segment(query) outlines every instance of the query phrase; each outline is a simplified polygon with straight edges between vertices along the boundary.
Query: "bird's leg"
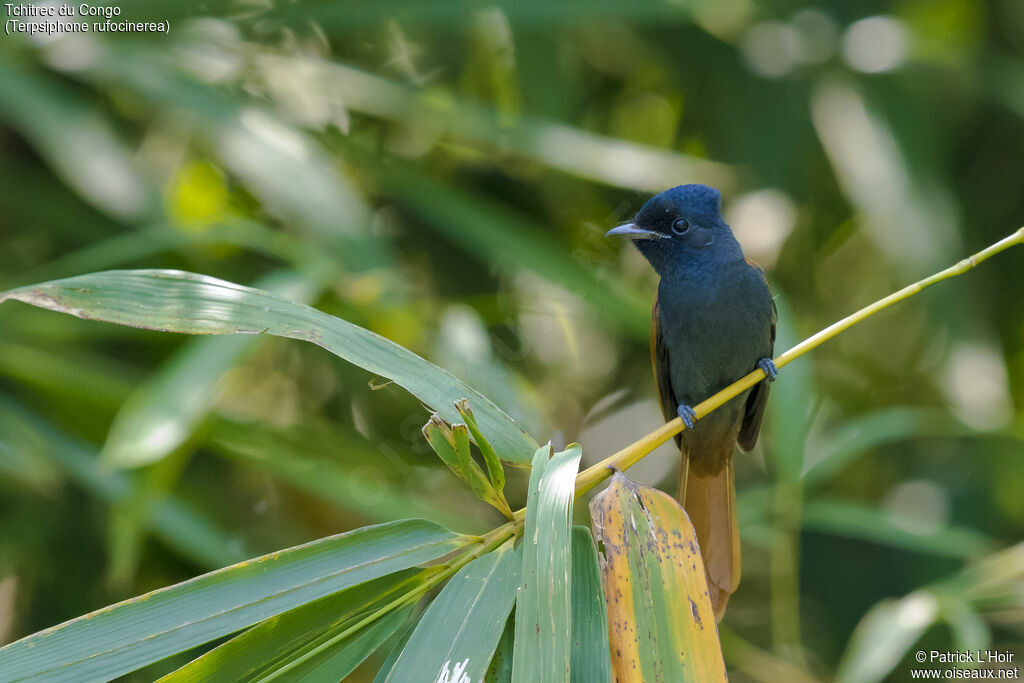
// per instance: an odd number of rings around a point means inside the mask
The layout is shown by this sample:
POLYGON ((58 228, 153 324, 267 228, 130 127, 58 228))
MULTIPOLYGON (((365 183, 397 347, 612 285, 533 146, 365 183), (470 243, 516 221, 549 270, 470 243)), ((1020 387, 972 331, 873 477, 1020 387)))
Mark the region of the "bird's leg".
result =
POLYGON ((757 362, 757 367, 764 371, 765 374, 770 382, 774 382, 778 374, 778 369, 771 358, 763 358, 757 362))
POLYGON ((677 409, 677 412, 679 416, 688 429, 692 430, 694 427, 694 423, 696 419, 695 411, 688 405, 684 404, 680 404, 677 409))

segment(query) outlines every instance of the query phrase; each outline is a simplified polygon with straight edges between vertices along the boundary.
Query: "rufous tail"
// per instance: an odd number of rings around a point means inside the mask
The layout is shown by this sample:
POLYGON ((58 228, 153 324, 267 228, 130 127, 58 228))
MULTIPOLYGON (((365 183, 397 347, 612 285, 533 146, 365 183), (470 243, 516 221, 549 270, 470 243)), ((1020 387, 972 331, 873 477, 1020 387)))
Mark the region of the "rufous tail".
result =
POLYGON ((678 497, 682 502, 696 533, 705 567, 709 594, 716 621, 722 621, 729 598, 739 584, 741 572, 741 552, 736 510, 733 458, 729 457, 726 465, 719 473, 705 477, 695 473, 688 466, 687 458, 684 452, 678 497))

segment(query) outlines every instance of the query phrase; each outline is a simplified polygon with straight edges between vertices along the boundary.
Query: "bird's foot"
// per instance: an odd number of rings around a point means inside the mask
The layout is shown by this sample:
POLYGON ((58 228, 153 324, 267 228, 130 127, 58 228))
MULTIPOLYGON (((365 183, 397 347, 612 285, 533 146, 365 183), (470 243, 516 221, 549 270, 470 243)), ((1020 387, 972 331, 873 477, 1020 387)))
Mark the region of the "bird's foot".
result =
POLYGON ((765 358, 758 361, 757 367, 764 371, 765 374, 770 382, 774 382, 779 372, 775 364, 771 358, 765 358))
POLYGON ((692 430, 694 428, 694 424, 697 417, 694 410, 688 405, 682 404, 677 407, 677 412, 679 416, 688 429, 692 430))

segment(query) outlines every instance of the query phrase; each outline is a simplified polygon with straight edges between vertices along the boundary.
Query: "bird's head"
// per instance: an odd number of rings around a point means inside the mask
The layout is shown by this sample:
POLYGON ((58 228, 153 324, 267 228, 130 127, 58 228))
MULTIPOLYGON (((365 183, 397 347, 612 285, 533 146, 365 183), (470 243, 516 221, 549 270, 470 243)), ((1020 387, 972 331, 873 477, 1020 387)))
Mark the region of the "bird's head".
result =
POLYGON ((721 216, 721 196, 718 190, 705 185, 689 184, 671 188, 656 195, 646 202, 631 222, 612 229, 606 235, 630 238, 655 269, 664 276, 668 270, 690 263, 706 261, 713 254, 731 253, 739 249, 730 229, 721 216))

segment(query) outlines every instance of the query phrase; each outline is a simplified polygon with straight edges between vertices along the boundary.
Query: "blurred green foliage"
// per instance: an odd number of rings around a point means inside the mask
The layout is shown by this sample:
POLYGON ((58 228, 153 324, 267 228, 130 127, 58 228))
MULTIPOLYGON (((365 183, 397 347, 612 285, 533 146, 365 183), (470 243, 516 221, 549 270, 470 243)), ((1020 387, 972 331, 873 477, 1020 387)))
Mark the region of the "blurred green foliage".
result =
MULTIPOLYGON (((1024 4, 1010 0, 904 0, 868 2, 506 2, 420 1, 172 3, 140 0, 122 8, 127 15, 171 20, 171 34, 0 38, 0 288, 116 267, 173 267, 281 290, 382 334, 451 370, 519 420, 538 441, 580 441, 591 463, 659 424, 647 352, 647 315, 655 278, 639 255, 601 238, 654 191, 685 182, 713 183, 725 192, 727 216, 749 255, 766 265, 780 304, 780 349, 848 312, 994 241, 1024 223, 1024 4)), ((417 514, 475 533, 498 521, 438 462, 419 431, 429 416, 413 399, 316 349, 274 338, 191 339, 92 323, 9 303, 0 314, 0 644, 111 602, 255 554, 370 523, 417 514), (125 425, 148 423, 147 467, 123 470, 125 425)), ((769 650, 812 676, 902 680, 911 664, 906 652, 847 646, 857 624, 876 603, 924 588, 940 598, 920 629, 922 649, 988 644, 1024 654, 1024 565, 1018 552, 993 556, 972 573, 973 563, 1024 535, 1024 254, 1012 252, 864 324, 789 367, 775 386, 762 446, 738 465, 745 576, 724 623, 723 640, 734 681, 775 677, 754 652, 769 650), (971 584, 989 566, 1000 566, 1000 591, 971 584)), ((875 610, 853 643, 890 642, 904 636, 900 601, 875 610)), ((631 474, 673 488, 675 457, 666 446, 631 474)), ((523 504, 526 477, 510 471, 510 504, 523 504)))

